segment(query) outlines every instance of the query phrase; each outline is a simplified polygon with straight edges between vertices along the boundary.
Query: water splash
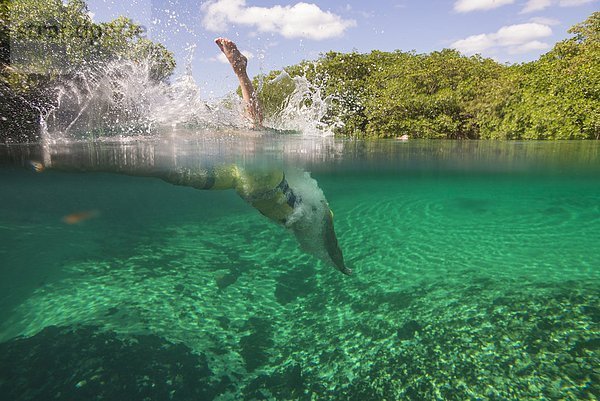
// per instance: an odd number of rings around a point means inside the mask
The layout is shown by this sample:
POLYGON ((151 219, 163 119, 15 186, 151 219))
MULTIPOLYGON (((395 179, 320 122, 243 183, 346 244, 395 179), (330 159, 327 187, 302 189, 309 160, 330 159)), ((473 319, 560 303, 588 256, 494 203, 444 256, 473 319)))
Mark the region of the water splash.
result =
POLYGON ((93 139, 105 137, 129 137, 154 135, 165 129, 184 124, 199 126, 217 125, 218 120, 225 125, 237 125, 237 109, 242 107, 235 104, 219 107, 212 107, 201 99, 198 87, 190 73, 179 77, 171 84, 152 80, 150 61, 136 62, 129 60, 120 60, 105 64, 101 70, 97 68, 78 72, 76 76, 64 82, 57 88, 56 107, 48 114, 48 129, 51 139, 93 139))
MULTIPOLYGON (((56 88, 56 106, 41 118, 46 133, 42 136, 51 140, 104 139, 127 139, 158 135, 182 127, 195 130, 212 129, 249 129, 248 121, 243 116, 243 101, 234 93, 213 102, 203 100, 201 92, 192 75, 191 65, 194 49, 193 45, 189 50, 186 72, 169 83, 152 79, 152 60, 133 61, 129 60, 116 60, 97 67, 82 70, 62 81, 56 88)), ((331 136, 334 125, 322 122, 331 104, 332 96, 324 96, 320 87, 312 83, 304 76, 291 76, 283 72, 276 80, 287 79, 293 83, 294 89, 277 112, 265 121, 266 126, 277 130, 294 131, 306 135, 331 136)))
POLYGON ((333 129, 338 126, 341 122, 324 122, 325 118, 335 98, 333 95, 325 95, 322 87, 312 82, 303 75, 291 77, 284 69, 279 75, 268 83, 275 84, 285 80, 290 80, 294 88, 291 94, 287 97, 280 110, 266 121, 266 125, 279 130, 289 130, 301 132, 305 135, 324 136, 328 136, 333 135, 333 129))
POLYGON ((50 167, 52 163, 51 164, 50 147, 50 138, 47 124, 46 120, 47 116, 47 112, 40 112, 40 137, 42 157, 41 159, 44 166, 50 167))

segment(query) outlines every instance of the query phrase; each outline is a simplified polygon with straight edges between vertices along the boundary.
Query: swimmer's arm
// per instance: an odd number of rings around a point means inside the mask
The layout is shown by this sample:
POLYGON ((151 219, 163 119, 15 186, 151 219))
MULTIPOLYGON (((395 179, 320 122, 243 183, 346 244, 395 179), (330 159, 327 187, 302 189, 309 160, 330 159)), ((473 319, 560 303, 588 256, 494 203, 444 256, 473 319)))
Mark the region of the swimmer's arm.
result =
POLYGON ((226 165, 205 169, 194 170, 185 168, 181 168, 160 174, 159 178, 171 184, 191 187, 204 190, 215 190, 236 189, 241 173, 239 168, 235 165, 226 165))
POLYGON ((91 172, 102 173, 111 173, 139 177, 158 178, 171 184, 196 188, 196 189, 213 190, 236 189, 239 182, 242 172, 240 168, 233 164, 207 168, 200 168, 196 169, 186 168, 159 169, 151 166, 131 166, 115 164, 109 164, 105 165, 93 163, 83 163, 79 162, 69 163, 63 163, 55 161, 51 164, 46 165, 37 161, 28 161, 27 164, 30 169, 37 173, 41 173, 47 170, 58 171, 72 173, 87 173, 91 172))

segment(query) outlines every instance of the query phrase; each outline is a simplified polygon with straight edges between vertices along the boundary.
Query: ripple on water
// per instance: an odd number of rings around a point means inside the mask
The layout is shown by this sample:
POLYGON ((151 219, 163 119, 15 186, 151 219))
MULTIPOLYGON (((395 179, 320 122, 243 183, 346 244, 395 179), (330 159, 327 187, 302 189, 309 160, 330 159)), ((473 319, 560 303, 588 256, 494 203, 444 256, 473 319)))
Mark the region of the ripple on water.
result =
POLYGON ((519 185, 502 182, 491 193, 489 185, 478 189, 476 183, 459 191, 439 192, 432 181, 431 186, 381 185, 386 191, 373 191, 353 196, 351 200, 345 200, 346 208, 336 215, 336 226, 340 231, 342 245, 350 259, 360 260, 360 266, 356 266, 357 273, 420 276, 424 274, 443 274, 444 271, 470 269, 508 276, 527 272, 543 278, 553 277, 557 280, 567 272, 584 277, 591 273, 593 259, 599 255, 589 248, 589 243, 578 239, 600 237, 600 217, 595 199, 589 197, 541 196, 535 188, 525 191, 519 185))

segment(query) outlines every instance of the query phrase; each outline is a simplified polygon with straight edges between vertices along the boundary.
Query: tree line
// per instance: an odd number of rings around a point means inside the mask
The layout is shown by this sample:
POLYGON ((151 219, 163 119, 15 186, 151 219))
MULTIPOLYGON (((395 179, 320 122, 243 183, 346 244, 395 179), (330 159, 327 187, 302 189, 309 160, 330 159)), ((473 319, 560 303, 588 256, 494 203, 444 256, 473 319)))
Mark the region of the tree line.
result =
MULTIPOLYGON (((465 57, 455 50, 446 49, 426 54, 399 51, 391 52, 374 51, 367 54, 330 52, 323 55, 315 62, 306 61, 284 69, 291 77, 303 75, 312 83, 320 87, 331 100, 330 114, 324 118, 341 123, 334 131, 341 136, 364 138, 378 138, 397 137, 405 134, 413 138, 484 139, 600 139, 600 12, 595 12, 585 21, 572 27, 569 31, 573 36, 556 44, 553 49, 533 62, 515 65, 501 64, 491 59, 479 56, 465 57)), ((259 94, 267 115, 275 115, 285 104, 285 98, 293 89, 289 79, 273 79, 280 76, 280 71, 275 71, 254 80, 262 88, 259 94)))
MULTIPOLYGON (((288 77, 280 80, 281 70, 254 78, 267 118, 281 112, 294 88, 293 77, 304 76, 329 99, 330 107, 322 122, 335 127, 336 135, 359 138, 385 138, 406 135, 413 138, 482 139, 600 139, 600 12, 595 12, 587 20, 570 28, 571 37, 556 44, 553 49, 533 62, 508 66, 480 56, 465 57, 455 50, 447 49, 426 54, 398 51, 390 52, 374 51, 369 54, 328 52, 315 61, 305 61, 285 69, 288 77)), ((84 0, 0 0, 0 142, 21 142, 37 140, 40 112, 50 107, 57 99, 55 89, 59 83, 74 80, 82 69, 102 68, 103 63, 117 59, 151 60, 151 77, 157 81, 167 81, 176 66, 173 55, 162 45, 144 37, 144 28, 124 16, 107 23, 93 23, 84 0)))
POLYGON ((162 44, 153 42, 146 38, 144 27, 134 23, 124 16, 107 23, 95 23, 90 16, 86 3, 82 0, 70 0, 64 3, 60 0, 0 0, 0 142, 24 142, 37 140, 40 114, 54 106, 58 98, 56 90, 63 82, 75 82, 82 71, 103 68, 107 62, 124 59, 136 61, 150 60, 151 69, 149 73, 152 79, 158 81, 167 80, 175 68, 175 58, 162 44))

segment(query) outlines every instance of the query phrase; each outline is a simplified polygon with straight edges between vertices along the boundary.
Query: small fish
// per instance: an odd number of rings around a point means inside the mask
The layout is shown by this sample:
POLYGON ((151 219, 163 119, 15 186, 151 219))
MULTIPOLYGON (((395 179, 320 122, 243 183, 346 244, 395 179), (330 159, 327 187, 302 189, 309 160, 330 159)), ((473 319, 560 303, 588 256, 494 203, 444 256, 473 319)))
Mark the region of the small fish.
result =
POLYGON ((45 167, 43 164, 43 163, 37 161, 29 160, 27 163, 27 164, 31 170, 35 172, 40 173, 44 171, 45 167))
POLYGON ((63 217, 62 220, 64 223, 72 225, 73 224, 78 224, 84 221, 97 217, 100 213, 96 210, 91 210, 89 211, 83 211, 70 214, 63 217))

